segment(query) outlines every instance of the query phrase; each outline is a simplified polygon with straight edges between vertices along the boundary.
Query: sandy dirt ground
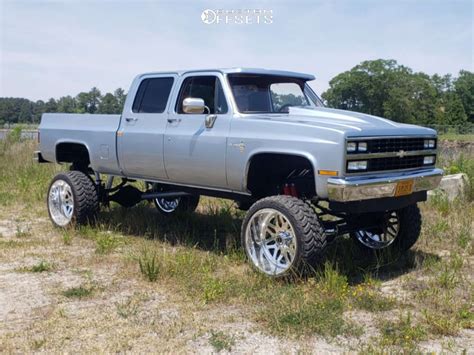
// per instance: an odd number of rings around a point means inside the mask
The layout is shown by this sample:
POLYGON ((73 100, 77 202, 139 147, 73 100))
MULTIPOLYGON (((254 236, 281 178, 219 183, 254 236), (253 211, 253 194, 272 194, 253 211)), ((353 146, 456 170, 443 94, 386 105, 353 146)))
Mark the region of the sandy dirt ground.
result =
MULTIPOLYGON (((317 336, 301 339, 272 336, 263 332, 259 326, 248 319, 246 309, 231 306, 194 304, 181 295, 172 293, 162 285, 153 284, 136 277, 137 265, 113 253, 106 256, 96 254, 92 240, 74 238, 69 246, 65 244, 60 233, 52 228, 46 218, 23 219, 12 211, 3 211, 0 228, 0 352, 126 352, 213 353, 218 351, 210 340, 214 332, 223 332, 231 338, 231 353, 261 354, 276 353, 328 353, 357 352, 362 344, 379 332, 370 312, 356 311, 347 312, 347 317, 364 324, 365 332, 361 337, 355 338, 338 337, 329 341, 317 336), (78 286, 94 290, 89 296, 72 298, 65 296, 64 291, 78 286), (53 269, 43 272, 26 272, 28 268, 37 264, 42 260, 52 261, 53 269)), ((421 350, 440 352, 449 346, 451 350, 473 349, 473 330, 463 330, 460 337, 444 337, 421 343, 421 350)), ((383 283, 382 287, 402 300, 407 297, 399 286, 403 280, 403 276, 383 283)))

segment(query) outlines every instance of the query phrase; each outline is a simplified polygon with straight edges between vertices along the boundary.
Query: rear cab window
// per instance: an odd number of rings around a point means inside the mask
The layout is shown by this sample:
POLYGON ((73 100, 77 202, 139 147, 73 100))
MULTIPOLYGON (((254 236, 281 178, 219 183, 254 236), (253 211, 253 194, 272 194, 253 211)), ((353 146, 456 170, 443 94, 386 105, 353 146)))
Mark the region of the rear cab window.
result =
POLYGON ((174 79, 173 77, 161 77, 157 78, 149 78, 145 79, 141 82, 136 94, 132 107, 132 111, 136 113, 162 113, 165 111, 170 94, 173 85, 174 79))

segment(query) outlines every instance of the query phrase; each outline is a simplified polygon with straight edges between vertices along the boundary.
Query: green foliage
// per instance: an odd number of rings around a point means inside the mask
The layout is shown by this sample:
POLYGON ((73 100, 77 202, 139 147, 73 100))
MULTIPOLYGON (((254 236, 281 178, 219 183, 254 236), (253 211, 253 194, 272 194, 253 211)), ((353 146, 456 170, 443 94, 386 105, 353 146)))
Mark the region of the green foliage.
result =
POLYGON ((157 280, 160 270, 159 264, 157 258, 156 253, 148 251, 149 250, 144 249, 138 259, 139 267, 142 274, 151 282, 153 282, 157 280))
POLYGON ((19 270, 19 271, 26 272, 38 273, 50 271, 54 268, 53 264, 50 263, 43 260, 40 261, 40 262, 30 267, 24 267, 20 269, 19 270))
POLYGON ((235 340, 233 336, 230 336, 225 333, 221 331, 214 331, 212 330, 210 335, 209 342, 217 352, 223 351, 221 350, 231 351, 232 347, 235 343, 235 340))
POLYGON ((73 97, 69 95, 61 97, 58 99, 51 98, 46 102, 39 100, 34 102, 24 98, 0 98, 0 123, 7 123, 11 124, 20 123, 28 123, 32 124, 39 123, 42 114, 58 112, 67 113, 102 113, 117 114, 121 113, 126 96, 123 89, 119 88, 112 93, 107 93, 102 97, 100 90, 95 87, 88 92, 80 92, 77 96, 73 97))
POLYGON ((8 134, 7 138, 7 142, 10 143, 16 143, 20 141, 21 139, 22 132, 23 128, 22 126, 15 126, 8 134))
POLYGON ((414 325, 411 313, 407 313, 406 315, 400 315, 399 319, 395 321, 386 321, 382 323, 381 331, 383 338, 382 345, 397 345, 407 349, 413 349, 416 343, 426 338, 426 331, 421 325, 415 324, 414 325))
POLYGON ((461 101, 465 111, 471 122, 474 122, 474 73, 465 70, 461 70, 457 79, 454 84, 455 91, 457 95, 461 101))
POLYGON ((458 79, 453 80, 450 75, 440 76, 435 74, 431 77, 421 72, 415 73, 409 68, 399 64, 394 60, 387 60, 380 59, 371 61, 364 61, 350 70, 339 74, 330 81, 330 88, 322 96, 327 102, 330 107, 334 107, 367 113, 391 119, 400 122, 427 124, 461 125, 467 121, 468 115, 472 120, 474 87, 473 74, 467 71, 461 71, 458 79))
POLYGON ((74 287, 70 288, 62 292, 63 296, 67 297, 68 298, 83 298, 87 297, 91 295, 93 291, 93 287, 84 286, 80 285, 82 286, 74 287))
POLYGON ((96 241, 96 253, 101 254, 105 254, 109 253, 115 249, 116 247, 120 245, 120 240, 115 236, 110 233, 99 233, 95 239, 96 241))

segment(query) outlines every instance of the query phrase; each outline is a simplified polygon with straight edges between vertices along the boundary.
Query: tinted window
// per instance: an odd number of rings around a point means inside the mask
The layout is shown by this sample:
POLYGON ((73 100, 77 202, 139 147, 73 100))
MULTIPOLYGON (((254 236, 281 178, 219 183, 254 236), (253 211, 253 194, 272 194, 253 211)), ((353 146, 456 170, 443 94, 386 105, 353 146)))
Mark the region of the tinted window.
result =
POLYGON ((189 97, 196 98, 200 98, 204 100, 205 104, 209 109, 211 114, 222 114, 227 113, 228 109, 223 90, 219 79, 214 76, 198 76, 194 77, 189 77, 185 79, 181 88, 176 110, 179 113, 184 113, 182 105, 184 99, 189 97))
POLYGON ((165 78, 156 78, 146 79, 142 81, 137 92, 132 108, 132 112, 147 113, 160 113, 164 112, 173 83, 174 79, 167 77, 165 78))

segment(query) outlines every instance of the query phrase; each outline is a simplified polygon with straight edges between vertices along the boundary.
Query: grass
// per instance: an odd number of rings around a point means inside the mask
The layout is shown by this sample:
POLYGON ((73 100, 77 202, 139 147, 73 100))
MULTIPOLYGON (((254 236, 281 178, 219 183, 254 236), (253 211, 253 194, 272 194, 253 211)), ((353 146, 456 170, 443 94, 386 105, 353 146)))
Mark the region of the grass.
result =
POLYGON ((138 260, 140 271, 148 280, 148 281, 153 282, 157 280, 159 275, 160 269, 157 259, 156 253, 151 253, 145 249, 138 258, 138 260))
POLYGON ((470 142, 470 143, 474 142, 474 134, 464 134, 448 133, 444 133, 439 136, 439 140, 463 142, 470 142))
POLYGON ((407 350, 413 350, 418 342, 427 338, 426 330, 420 325, 413 320, 413 316, 409 311, 405 314, 401 314, 398 320, 392 321, 385 321, 381 322, 381 332, 382 334, 381 345, 395 345, 407 350))
POLYGON ((209 340, 209 342, 214 349, 215 351, 219 352, 223 350, 230 351, 232 350, 232 346, 234 346, 235 342, 235 340, 233 336, 228 335, 222 331, 217 331, 211 330, 209 340))
MULTIPOLYGON (((143 203, 129 210, 113 205, 101 212, 99 224, 74 230, 58 230, 45 226, 48 237, 70 247, 62 247, 68 254, 87 244, 94 255, 83 261, 75 255, 68 263, 92 263, 91 267, 106 270, 112 265, 121 272, 105 271, 104 278, 110 282, 111 293, 122 287, 142 287, 151 293, 166 289, 173 301, 178 298, 206 313, 217 310, 225 313, 227 307, 237 308, 260 332, 274 334, 278 339, 295 338, 302 342, 316 335, 329 339, 360 337, 371 325, 356 316, 360 311, 379 324, 380 334, 376 333, 372 339, 363 341, 368 350, 382 348, 388 352, 415 351, 422 340, 436 338, 443 335, 460 336, 463 329, 473 328, 473 286, 469 277, 474 253, 471 229, 474 204, 468 192, 465 199, 449 201, 440 195, 421 205, 424 222, 422 234, 413 251, 393 260, 360 257, 351 239, 339 239, 330 246, 326 263, 306 278, 295 278, 292 282, 272 280, 253 272, 247 264, 240 246, 240 226, 244 214, 227 201, 203 198, 196 214, 179 218, 159 216, 149 204, 143 203), (394 287, 387 291, 383 288, 394 283, 394 287), (136 282, 138 286, 128 286, 128 282, 136 282)), ((28 210, 29 218, 47 217, 44 201, 45 192, 53 174, 66 168, 45 164, 33 164, 31 157, 35 142, 0 142, 0 206, 5 211, 16 209, 28 210)), ((112 311, 126 324, 152 324, 139 318, 149 313, 143 298, 132 296, 112 303, 112 311)), ((42 253, 36 247, 45 243, 36 231, 27 238, 0 240, 0 255, 15 253, 42 253)), ((201 325, 209 336, 209 342, 215 351, 231 350, 237 340, 229 332, 215 331, 219 325, 209 323, 201 325)), ((474 164, 469 156, 459 155, 441 157, 439 164, 466 172, 472 182, 474 164)), ((62 296, 79 300, 98 297, 94 287, 84 284, 60 292, 62 296)), ((34 266, 45 272, 57 260, 49 258, 34 266)), ((153 323, 153 331, 160 332, 157 323, 153 323)))
POLYGON ((79 298, 79 299, 91 296, 94 290, 94 288, 90 286, 80 285, 82 286, 72 287, 67 289, 62 292, 62 295, 68 298, 79 298))
POLYGON ((34 265, 26 270, 28 271, 36 273, 51 271, 54 267, 51 263, 41 260, 38 264, 34 265))

